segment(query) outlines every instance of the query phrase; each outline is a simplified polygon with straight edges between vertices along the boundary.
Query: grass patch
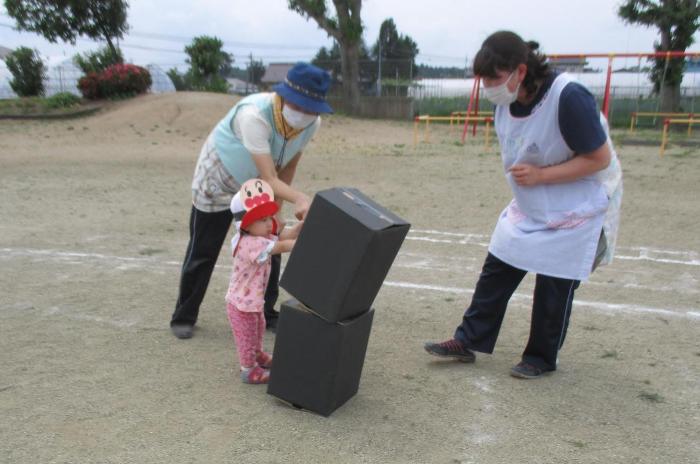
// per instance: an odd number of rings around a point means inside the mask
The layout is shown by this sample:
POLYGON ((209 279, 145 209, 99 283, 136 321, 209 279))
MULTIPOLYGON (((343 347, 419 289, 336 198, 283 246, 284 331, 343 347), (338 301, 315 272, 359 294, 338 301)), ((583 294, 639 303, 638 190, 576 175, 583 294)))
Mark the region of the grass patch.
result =
POLYGON ((34 116, 38 117, 47 116, 59 116, 63 114, 70 114, 85 108, 95 107, 88 104, 88 102, 79 97, 67 92, 62 92, 49 97, 25 97, 0 100, 0 115, 13 117, 11 116, 34 116))
POLYGON ((657 393, 653 393, 645 391, 641 391, 638 395, 639 398, 646 401, 653 403, 664 403, 664 397, 657 393))
POLYGON ((147 248, 149 247, 139 250, 139 254, 142 255, 147 256, 151 256, 157 254, 162 253, 166 250, 154 248, 147 248))

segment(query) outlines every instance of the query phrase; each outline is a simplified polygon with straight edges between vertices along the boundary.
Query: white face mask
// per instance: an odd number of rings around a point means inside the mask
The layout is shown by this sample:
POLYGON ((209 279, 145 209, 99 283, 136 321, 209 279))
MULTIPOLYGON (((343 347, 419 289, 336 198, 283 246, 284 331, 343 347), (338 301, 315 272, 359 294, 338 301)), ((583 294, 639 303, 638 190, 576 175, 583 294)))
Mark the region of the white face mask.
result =
POLYGON ((303 129, 314 123, 318 116, 314 114, 308 114, 295 110, 291 108, 286 105, 283 106, 282 113, 284 118, 288 124, 292 127, 296 129, 303 129))
POLYGON ((516 87, 516 89, 512 92, 508 89, 507 84, 516 72, 514 70, 507 79, 500 85, 489 87, 484 86, 483 89, 484 96, 495 105, 508 105, 514 102, 517 98, 518 91, 520 86, 520 82, 516 87))

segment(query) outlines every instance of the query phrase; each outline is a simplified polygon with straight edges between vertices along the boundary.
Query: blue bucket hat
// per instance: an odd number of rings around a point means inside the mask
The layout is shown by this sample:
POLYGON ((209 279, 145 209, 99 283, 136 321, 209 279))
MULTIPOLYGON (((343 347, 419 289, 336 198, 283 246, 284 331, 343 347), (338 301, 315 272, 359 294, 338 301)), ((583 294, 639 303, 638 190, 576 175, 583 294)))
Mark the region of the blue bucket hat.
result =
POLYGON ((331 78, 329 73, 322 69, 307 63, 300 62, 294 65, 288 72, 285 81, 273 86, 273 90, 284 99, 300 107, 309 112, 318 113, 332 113, 333 111, 326 101, 325 98, 330 85, 331 78))

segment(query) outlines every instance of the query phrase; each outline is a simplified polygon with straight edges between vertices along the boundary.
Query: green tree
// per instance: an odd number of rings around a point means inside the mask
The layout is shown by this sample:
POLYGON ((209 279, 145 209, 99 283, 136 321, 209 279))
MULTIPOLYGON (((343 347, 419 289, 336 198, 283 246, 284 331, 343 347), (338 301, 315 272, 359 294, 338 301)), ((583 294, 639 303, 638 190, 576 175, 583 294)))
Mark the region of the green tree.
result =
POLYGON ((331 75, 334 82, 339 82, 338 78, 341 74, 341 64, 340 49, 336 41, 333 46, 327 49, 326 47, 321 47, 310 63, 328 71, 331 75))
POLYGON ((248 82, 249 82, 255 85, 260 85, 261 81, 266 69, 262 61, 263 60, 257 60, 251 59, 247 67, 248 82))
MULTIPOLYGON (((331 48, 321 47, 315 56, 312 60, 313 64, 328 71, 331 75, 334 82, 340 82, 342 74, 341 57, 340 48, 336 41, 331 48)), ((377 68, 376 61, 372 59, 367 48, 363 40, 360 45, 359 50, 359 77, 361 86, 373 86, 376 80, 377 74, 377 68)))
POLYGON ((192 90, 191 86, 191 82, 188 81, 188 73, 180 74, 176 68, 170 68, 166 73, 170 78, 177 92, 178 91, 183 91, 192 90))
POLYGON ((43 79, 45 72, 45 66, 40 57, 38 52, 26 47, 20 47, 8 55, 5 60, 7 66, 13 77, 10 81, 10 85, 13 91, 22 97, 43 95, 44 92, 43 79))
POLYGON ((185 52, 190 56, 186 61, 190 66, 190 72, 194 88, 200 90, 223 92, 228 91, 228 85, 225 78, 221 76, 226 74, 232 69, 233 57, 222 50, 223 42, 216 37, 202 36, 194 38, 191 44, 185 47, 185 52))
POLYGON ((288 5, 290 9, 309 19, 313 19, 329 36, 334 38, 339 46, 341 61, 341 66, 343 93, 343 98, 347 111, 352 114, 357 114, 360 106, 360 80, 359 63, 363 29, 361 18, 361 0, 332 0, 337 14, 332 15, 326 5, 326 0, 288 0, 288 5))
POLYGON ((411 79, 415 73, 415 58, 419 52, 417 45, 410 36, 399 34, 393 19, 389 18, 381 24, 379 34, 377 40, 372 48, 372 56, 377 60, 382 59, 381 72, 382 78, 396 78, 397 74, 399 79, 406 80, 411 79))
POLYGON ((125 62, 120 47, 116 47, 116 54, 108 47, 103 48, 92 52, 87 52, 83 54, 76 54, 73 59, 74 63, 86 74, 93 72, 98 73, 112 65, 125 62))
POLYGON ((117 55, 117 50, 114 44, 115 39, 121 38, 128 29, 127 18, 128 1, 122 0, 5 0, 4 4, 9 16, 15 19, 18 29, 39 33, 51 42, 57 42, 59 39, 74 44, 78 36, 84 36, 94 39, 104 39, 113 55, 117 55))
MULTIPOLYGON (((660 35, 660 41, 655 41, 654 47, 657 52, 676 51, 685 51, 694 41, 693 36, 699 26, 700 7, 697 0, 627 0, 618 8, 618 15, 630 24, 636 23, 649 27, 654 26, 658 28, 660 35)), ((654 88, 661 98, 661 111, 680 111, 680 86, 682 81, 685 62, 685 58, 670 58, 667 63, 666 58, 655 58, 650 77, 654 84, 654 88)))

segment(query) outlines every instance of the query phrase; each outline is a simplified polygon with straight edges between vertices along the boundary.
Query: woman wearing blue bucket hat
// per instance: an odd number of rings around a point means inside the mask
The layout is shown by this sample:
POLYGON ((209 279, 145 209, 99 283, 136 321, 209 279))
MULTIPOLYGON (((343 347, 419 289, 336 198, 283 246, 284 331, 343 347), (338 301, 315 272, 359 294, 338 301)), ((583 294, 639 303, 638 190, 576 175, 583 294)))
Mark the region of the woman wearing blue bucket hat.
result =
MULTIPOLYGON (((285 80, 273 87, 274 92, 253 94, 239 101, 210 133, 199 155, 192 184, 193 202, 190 218, 190 237, 182 269, 178 297, 170 325, 174 336, 183 339, 190 338, 220 249, 231 225, 232 217, 229 207, 232 198, 244 182, 253 178, 261 178, 271 185, 277 202, 287 201, 293 204, 296 218, 303 220, 310 205, 309 197, 291 186, 303 150, 317 131, 321 123, 320 114, 333 112, 325 98, 330 85, 330 76, 326 71, 307 63, 298 63, 289 70, 285 80)), ((265 298, 265 317, 269 328, 275 328, 277 314, 273 308, 277 298, 280 261, 278 257, 273 263, 265 298)))

